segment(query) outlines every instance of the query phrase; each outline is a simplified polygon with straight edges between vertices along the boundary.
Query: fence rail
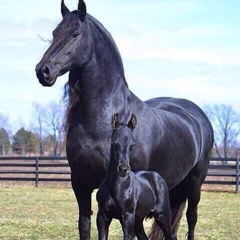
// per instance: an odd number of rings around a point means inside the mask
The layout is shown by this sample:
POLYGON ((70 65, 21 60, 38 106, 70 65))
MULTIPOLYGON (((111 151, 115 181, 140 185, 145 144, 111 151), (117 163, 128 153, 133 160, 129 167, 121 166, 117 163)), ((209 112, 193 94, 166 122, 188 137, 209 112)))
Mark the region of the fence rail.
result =
MULTIPOLYGON (((30 181, 35 182, 36 188, 40 182, 70 182, 70 171, 67 159, 66 157, 14 157, 0 157, 0 181, 30 181)), ((239 187, 240 169, 239 158, 229 158, 225 159, 221 158, 211 158, 208 173, 204 184, 225 185, 234 185, 236 193, 240 192, 239 191, 239 187)))
POLYGON ((222 158, 211 158, 209 168, 206 179, 205 178, 204 184, 225 185, 234 185, 235 187, 235 193, 239 193, 240 173, 240 159, 238 158, 226 158, 228 159, 222 158))

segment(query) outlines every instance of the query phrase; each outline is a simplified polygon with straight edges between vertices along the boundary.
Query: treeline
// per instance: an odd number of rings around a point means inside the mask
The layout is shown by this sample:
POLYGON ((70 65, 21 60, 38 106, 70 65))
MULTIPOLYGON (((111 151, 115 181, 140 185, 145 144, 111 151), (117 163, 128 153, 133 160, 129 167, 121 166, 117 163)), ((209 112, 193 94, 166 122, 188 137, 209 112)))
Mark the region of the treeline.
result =
POLYGON ((214 131, 214 140, 213 157, 226 158, 233 158, 240 157, 240 114, 234 110, 231 106, 227 105, 215 105, 213 106, 205 106, 203 109, 209 118, 212 124, 214 131))
POLYGON ((26 156, 35 155, 49 155, 58 156, 65 155, 65 146, 64 115, 65 113, 64 106, 55 102, 52 102, 45 106, 37 104, 33 104, 33 110, 31 126, 26 130, 23 126, 14 133, 12 133, 9 123, 7 116, 0 115, 0 155, 28 155, 26 156))
MULTIPOLYGON (((0 115, 0 155, 9 155, 13 154, 26 155, 52 155, 56 156, 65 155, 65 142, 64 119, 65 111, 63 105, 53 102, 45 106, 37 104, 33 104, 33 115, 32 117, 33 121, 29 130, 22 127, 13 134, 9 134, 12 132, 7 130, 8 120, 6 116, 0 115)), ((208 105, 203 108, 204 111, 210 119, 214 129, 214 136, 215 140, 212 155, 214 157, 226 158, 231 157, 240 157, 240 114, 234 110, 230 105, 216 105, 210 106, 208 105)))

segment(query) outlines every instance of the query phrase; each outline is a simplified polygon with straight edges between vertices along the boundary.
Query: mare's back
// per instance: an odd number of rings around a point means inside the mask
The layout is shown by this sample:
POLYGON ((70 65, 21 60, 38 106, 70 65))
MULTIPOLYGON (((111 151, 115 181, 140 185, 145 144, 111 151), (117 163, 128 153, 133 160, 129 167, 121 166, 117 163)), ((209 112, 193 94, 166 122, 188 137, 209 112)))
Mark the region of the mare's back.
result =
MULTIPOLYGON (((167 117, 168 116, 174 115, 178 118, 180 117, 181 120, 192 126, 194 126, 194 130, 196 131, 200 131, 203 135, 205 144, 206 144, 207 148, 211 148, 213 143, 213 130, 211 124, 209 120, 205 114, 197 105, 190 101, 185 99, 172 98, 168 97, 160 97, 158 98, 154 98, 146 101, 146 102, 152 109, 158 113, 158 109, 165 112, 167 117)), ((161 111, 160 114, 162 113, 161 111)))
POLYGON ((150 107, 166 111, 170 113, 177 114, 182 116, 187 114, 189 116, 196 117, 200 117, 205 121, 209 121, 205 114, 197 105, 190 101, 185 99, 174 98, 168 97, 158 97, 160 98, 155 98, 147 100, 146 102, 150 107))

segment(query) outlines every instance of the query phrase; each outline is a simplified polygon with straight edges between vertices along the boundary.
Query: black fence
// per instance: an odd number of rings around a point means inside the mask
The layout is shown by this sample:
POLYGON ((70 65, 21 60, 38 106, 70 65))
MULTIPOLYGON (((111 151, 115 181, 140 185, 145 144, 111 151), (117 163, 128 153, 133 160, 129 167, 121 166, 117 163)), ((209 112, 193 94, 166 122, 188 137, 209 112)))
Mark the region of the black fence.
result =
POLYGON ((0 157, 0 181, 30 181, 35 182, 36 188, 40 182, 70 182, 70 170, 67 159, 66 157, 19 157, 21 156, 15 157, 0 157))
POLYGON ((234 185, 235 187, 235 193, 239 193, 240 173, 240 159, 238 158, 226 158, 228 159, 222 158, 211 158, 209 168, 206 179, 205 178, 204 184, 219 185, 234 185))
MULTIPOLYGON (((70 182, 70 171, 67 159, 66 157, 17 157, 0 157, 0 181, 30 181, 34 182, 36 187, 38 186, 39 182, 70 182)), ((219 185, 230 185, 235 186, 235 192, 238 193, 239 191, 240 166, 239 162, 239 158, 227 158, 229 159, 212 158, 210 162, 209 170, 204 184, 219 185)))

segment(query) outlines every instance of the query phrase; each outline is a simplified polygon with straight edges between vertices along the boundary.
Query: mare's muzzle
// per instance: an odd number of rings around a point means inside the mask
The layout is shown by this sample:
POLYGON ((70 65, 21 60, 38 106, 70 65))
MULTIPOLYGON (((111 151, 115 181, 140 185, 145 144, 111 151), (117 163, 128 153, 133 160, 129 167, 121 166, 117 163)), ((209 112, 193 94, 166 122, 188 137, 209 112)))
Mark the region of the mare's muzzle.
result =
POLYGON ((131 167, 129 165, 125 164, 120 164, 118 167, 118 174, 120 177, 124 177, 127 176, 131 169, 131 167))
POLYGON ((36 67, 35 69, 37 77, 38 78, 40 83, 44 86, 52 86, 55 82, 58 75, 58 74, 52 71, 50 65, 44 64, 46 65, 42 65, 40 62, 36 67))

